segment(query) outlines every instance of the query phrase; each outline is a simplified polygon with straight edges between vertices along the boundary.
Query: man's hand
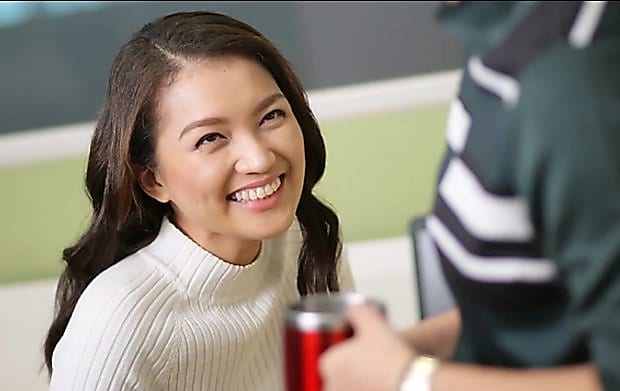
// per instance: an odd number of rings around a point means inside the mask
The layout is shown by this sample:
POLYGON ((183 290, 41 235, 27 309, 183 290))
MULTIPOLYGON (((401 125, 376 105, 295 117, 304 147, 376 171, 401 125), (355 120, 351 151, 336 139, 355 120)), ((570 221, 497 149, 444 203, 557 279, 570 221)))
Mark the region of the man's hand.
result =
POLYGON ((354 336, 349 339, 334 346, 324 352, 320 358, 319 365, 325 391, 392 391, 397 390, 401 377, 406 367, 416 355, 389 325, 381 314, 372 306, 364 304, 352 307, 346 315, 354 330, 354 336))

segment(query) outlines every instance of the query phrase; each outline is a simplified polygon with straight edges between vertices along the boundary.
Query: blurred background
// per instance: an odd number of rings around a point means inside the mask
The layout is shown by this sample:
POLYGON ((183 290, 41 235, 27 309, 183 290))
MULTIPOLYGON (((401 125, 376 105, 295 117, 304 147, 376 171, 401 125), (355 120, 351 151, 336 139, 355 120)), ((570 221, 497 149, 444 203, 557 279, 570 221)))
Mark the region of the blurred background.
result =
POLYGON ((56 278, 62 269, 61 252, 77 238, 89 216, 89 206, 83 184, 89 137, 104 94, 109 68, 116 52, 131 33, 153 18, 175 11, 203 9, 222 12, 248 22, 272 40, 293 65, 304 84, 324 134, 328 153, 327 170, 317 193, 332 205, 341 218, 343 237, 348 248, 358 289, 385 299, 396 327, 415 319, 417 311, 408 231, 411 218, 429 211, 436 172, 443 150, 444 127, 448 106, 456 88, 461 50, 455 38, 440 29, 435 20, 436 2, 53 2, 0 2, 0 280, 0 390, 46 390, 41 345, 51 316, 56 278))

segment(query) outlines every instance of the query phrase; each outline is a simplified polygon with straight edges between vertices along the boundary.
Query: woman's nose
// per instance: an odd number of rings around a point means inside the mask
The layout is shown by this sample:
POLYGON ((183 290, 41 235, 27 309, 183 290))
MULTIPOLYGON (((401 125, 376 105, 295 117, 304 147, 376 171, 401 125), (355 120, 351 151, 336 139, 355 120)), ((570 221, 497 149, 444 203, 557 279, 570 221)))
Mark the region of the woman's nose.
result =
POLYGON ((269 171, 275 163, 276 157, 274 153, 265 142, 258 137, 249 137, 238 143, 237 147, 239 148, 238 154, 238 158, 235 164, 236 171, 246 174, 259 173, 264 173, 269 171))

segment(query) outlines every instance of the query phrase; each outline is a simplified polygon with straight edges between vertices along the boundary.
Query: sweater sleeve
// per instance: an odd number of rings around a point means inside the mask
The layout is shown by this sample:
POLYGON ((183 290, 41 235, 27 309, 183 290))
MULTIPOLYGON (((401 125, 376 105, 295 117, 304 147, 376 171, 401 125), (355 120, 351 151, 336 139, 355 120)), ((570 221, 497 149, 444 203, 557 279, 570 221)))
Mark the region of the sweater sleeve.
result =
POLYGON ((160 380, 167 378, 167 352, 171 350, 174 330, 174 322, 172 318, 173 291, 151 273, 135 275, 130 282, 123 286, 118 283, 119 276, 110 273, 93 281, 80 298, 65 332, 54 351, 52 361, 53 369, 49 391, 67 391, 159 389, 160 380))
POLYGON ((524 78, 520 111, 522 115, 519 165, 515 166, 520 189, 528 200, 533 220, 543 239, 542 245, 545 256, 555 261, 561 278, 568 290, 572 310, 578 322, 576 326, 587 341, 592 362, 598 370, 607 391, 620 389, 620 284, 620 77, 617 70, 620 66, 620 55, 617 44, 607 46, 612 52, 600 53, 590 49, 580 51, 567 48, 559 48, 533 67, 524 78))

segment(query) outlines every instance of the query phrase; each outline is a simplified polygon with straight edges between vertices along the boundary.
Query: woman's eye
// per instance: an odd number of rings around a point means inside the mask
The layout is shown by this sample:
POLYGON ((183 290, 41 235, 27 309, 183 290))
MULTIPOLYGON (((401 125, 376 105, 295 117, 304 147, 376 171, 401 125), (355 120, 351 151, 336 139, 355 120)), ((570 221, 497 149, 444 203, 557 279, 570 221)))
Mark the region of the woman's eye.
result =
POLYGON ((210 144, 214 143, 220 139, 224 138, 225 137, 218 133, 210 133, 201 137, 196 144, 196 147, 200 147, 202 145, 210 144))
POLYGON ((270 121, 274 120, 278 118, 285 117, 285 113, 284 111, 280 109, 276 109, 266 114, 262 119, 260 123, 260 125, 268 121, 270 121))

